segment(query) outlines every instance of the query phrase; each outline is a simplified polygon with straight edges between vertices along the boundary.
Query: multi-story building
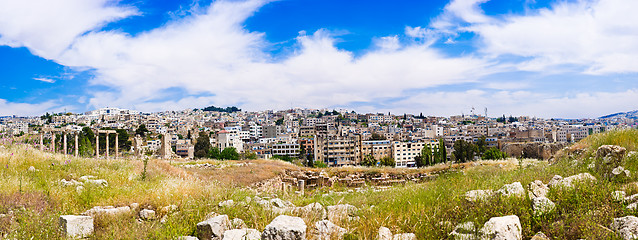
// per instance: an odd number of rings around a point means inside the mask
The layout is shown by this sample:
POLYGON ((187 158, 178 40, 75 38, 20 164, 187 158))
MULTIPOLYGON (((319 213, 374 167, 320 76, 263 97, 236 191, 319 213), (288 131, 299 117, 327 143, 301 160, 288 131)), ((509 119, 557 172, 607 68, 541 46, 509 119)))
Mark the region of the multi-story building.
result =
POLYGON ((330 166, 334 166, 353 165, 358 164, 358 160, 360 159, 358 150, 361 143, 361 137, 357 135, 340 136, 336 135, 318 135, 315 140, 315 152, 314 156, 316 162, 323 162, 330 166))
POLYGON ((392 146, 391 141, 387 140, 370 140, 368 141, 362 141, 361 148, 360 152, 361 152, 359 161, 362 161, 365 156, 369 155, 373 156, 375 160, 380 160, 385 157, 392 157, 392 146))
POLYGON ((294 157, 298 157, 299 155, 300 148, 299 144, 275 144, 271 146, 271 151, 272 155, 285 156, 294 157))
POLYGON ((394 159, 396 164, 395 166, 399 168, 410 167, 416 167, 415 157, 420 155, 423 148, 427 145, 429 145, 433 152, 438 148, 439 144, 437 140, 428 140, 430 141, 410 142, 400 142, 396 141, 392 143, 392 155, 394 159))

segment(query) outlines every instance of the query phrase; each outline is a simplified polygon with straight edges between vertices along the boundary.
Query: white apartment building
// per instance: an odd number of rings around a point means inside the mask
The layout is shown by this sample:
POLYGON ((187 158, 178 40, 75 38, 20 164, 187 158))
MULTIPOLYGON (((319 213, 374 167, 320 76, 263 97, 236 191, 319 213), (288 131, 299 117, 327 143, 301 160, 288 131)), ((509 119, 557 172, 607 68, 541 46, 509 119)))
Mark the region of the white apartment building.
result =
POLYGON ((415 157, 421 154, 421 150, 426 146, 426 144, 430 146, 433 152, 438 148, 439 141, 435 140, 425 140, 427 141, 415 142, 402 142, 394 141, 392 144, 392 155, 396 163, 396 168, 416 167, 415 157))
POLYGON ((232 129, 231 127, 231 130, 223 130, 218 133, 217 140, 217 147, 221 150, 222 150, 228 147, 234 147, 238 152, 242 152, 244 147, 244 143, 241 139, 239 132, 241 132, 236 129, 232 129))

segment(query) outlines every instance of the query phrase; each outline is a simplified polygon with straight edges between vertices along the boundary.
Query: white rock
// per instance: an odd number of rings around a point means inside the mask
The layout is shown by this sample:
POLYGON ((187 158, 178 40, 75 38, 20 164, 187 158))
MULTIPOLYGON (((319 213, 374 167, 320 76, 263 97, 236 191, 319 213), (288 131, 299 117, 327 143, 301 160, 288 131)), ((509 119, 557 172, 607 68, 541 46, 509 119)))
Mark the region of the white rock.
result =
POLYGON ((338 223, 346 219, 354 219, 356 214, 358 210, 355 206, 348 204, 338 204, 340 205, 327 206, 327 217, 329 221, 338 223))
POLYGON ((93 178, 97 178, 95 176, 89 175, 85 175, 87 176, 83 176, 79 178, 80 180, 85 182, 86 181, 93 178))
POLYGON ((390 230, 390 229, 387 228, 382 226, 382 227, 379 228, 377 236, 375 239, 378 240, 392 240, 393 235, 392 234, 390 230))
POLYGON ((181 236, 176 239, 178 240, 198 240, 198 238, 197 237, 189 236, 181 236))
POLYGON ((336 225, 333 223, 327 220, 322 220, 324 221, 319 221, 315 223, 315 230, 313 239, 319 240, 342 239, 344 234, 347 232, 346 229, 336 225))
POLYGON ((225 231, 229 230, 231 225, 229 219, 227 215, 219 215, 208 219, 197 224, 197 237, 201 240, 221 240, 225 231))
POLYGON ((139 214, 140 219, 145 220, 151 220, 155 219, 156 215, 155 211, 148 209, 144 209, 140 211, 139 214))
POLYGON ((241 229, 236 229, 225 231, 223 235, 223 240, 260 240, 261 238, 260 233, 258 230, 254 229, 249 229, 243 228, 241 229))
POLYGON ((545 197, 537 197, 532 200, 532 208, 534 212, 535 215, 542 215, 550 212, 554 210, 555 208, 555 204, 549 199, 545 197))
POLYGON ((624 217, 618 218, 614 218, 614 219, 610 227, 624 239, 626 240, 633 239, 638 239, 638 218, 634 216, 626 216, 624 217))
POLYGON ((280 215, 274 219, 271 223, 267 225, 262 234, 261 237, 264 240, 306 240, 306 225, 302 219, 298 217, 293 217, 284 215, 280 215))
POLYGON ((531 239, 532 240, 551 240, 542 232, 538 232, 538 233, 534 235, 531 239))
POLYGON ((635 194, 627 197, 625 197, 625 201, 629 202, 633 202, 638 201, 638 194, 635 194))
POLYGON ((177 211, 178 210, 178 206, 176 205, 171 205, 173 204, 166 206, 161 209, 161 213, 165 214, 169 214, 177 211))
POLYGON ((80 185, 80 186, 84 184, 84 183, 76 181, 77 180, 72 179, 68 181, 64 179, 61 179, 60 182, 62 186, 76 186, 80 185))
POLYGON ((299 207, 295 208, 295 212, 303 217, 308 218, 312 218, 325 219, 327 216, 327 212, 323 206, 319 203, 312 203, 303 207, 299 207))
POLYGON ((139 207, 139 203, 132 203, 128 206, 130 207, 132 211, 136 211, 139 207))
POLYGON ((231 228, 236 229, 242 229, 247 227, 245 223, 242 219, 237 218, 233 218, 231 221, 231 228))
POLYGON ((616 191, 612 192, 612 199, 619 202, 624 201, 626 197, 626 192, 624 191, 616 191))
POLYGON ((555 175, 548 185, 549 185, 550 188, 559 187, 571 188, 577 183, 581 183, 589 181, 596 181, 595 177, 588 173, 582 173, 580 174, 575 175, 565 178, 563 178, 558 175, 555 175))
POLYGON ((415 240, 417 239, 415 234, 413 233, 404 233, 400 234, 395 234, 392 239, 395 240, 415 240))
POLYGON ((59 225, 64 235, 69 238, 82 238, 90 236, 93 232, 94 228, 94 221, 92 217, 88 216, 63 215, 62 215, 59 220, 59 225))
POLYGON ((484 201, 489 199, 490 198, 494 195, 494 191, 490 190, 472 190, 465 193, 465 199, 470 202, 484 201))
POLYGON ((227 200, 219 203, 218 206, 221 207, 231 207, 235 205, 235 204, 234 200, 230 199, 232 200, 227 200))
POLYGON ((34 166, 30 166, 28 169, 28 172, 36 172, 36 168, 34 166))
POLYGON ((102 179, 92 180, 94 179, 89 179, 85 181, 88 184, 92 184, 104 187, 106 187, 108 186, 108 182, 106 180, 102 179))
POLYGON ((500 194, 504 197, 508 197, 512 196, 517 197, 523 197, 525 192, 524 188, 520 182, 516 182, 509 184, 505 184, 502 188, 497 191, 500 194))
POLYGON ((477 230, 473 222, 465 222, 455 226, 455 229, 449 235, 453 238, 451 239, 460 240, 473 240, 477 238, 475 234, 477 230))
POLYGON ((123 214, 127 214, 131 212, 131 208, 128 206, 118 207, 116 208, 112 206, 97 206, 83 213, 83 215, 87 215, 92 216, 103 214, 114 215, 123 214))
POLYGON ((484 224, 483 228, 479 231, 484 239, 497 240, 522 240, 522 229, 521 224, 519 218, 515 215, 510 215, 508 216, 498 217, 494 217, 484 224))
POLYGON ((638 207, 638 203, 636 202, 629 204, 626 208, 629 210, 636 210, 638 207))
POLYGON ((529 184, 529 198, 532 199, 538 197, 546 197, 549 190, 549 189, 543 182, 539 180, 535 180, 529 184))
POLYGON ((296 206, 293 204, 289 201, 285 201, 278 198, 276 198, 271 200, 270 201, 272 205, 272 206, 280 208, 293 208, 296 206))

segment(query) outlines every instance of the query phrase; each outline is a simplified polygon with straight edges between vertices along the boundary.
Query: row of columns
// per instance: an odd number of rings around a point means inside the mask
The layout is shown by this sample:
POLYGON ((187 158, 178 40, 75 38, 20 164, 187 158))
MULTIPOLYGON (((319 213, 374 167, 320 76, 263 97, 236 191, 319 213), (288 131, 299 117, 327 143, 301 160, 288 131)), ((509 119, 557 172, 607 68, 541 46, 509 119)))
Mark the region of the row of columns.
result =
MULTIPOLYGON (((96 158, 100 157, 99 150, 99 139, 100 133, 106 133, 106 151, 105 155, 108 160, 109 156, 109 134, 115 134, 115 158, 117 159, 119 156, 119 148, 118 144, 119 140, 119 134, 114 130, 97 130, 96 139, 96 148, 95 146, 96 154, 96 158)), ((78 135, 77 132, 74 136, 74 144, 75 146, 74 151, 74 156, 78 157, 79 153, 78 135)), ((63 151, 64 155, 67 155, 67 136, 66 132, 63 132, 63 146, 64 150, 63 151)), ((52 133, 51 140, 51 151, 54 152, 56 147, 55 145, 56 135, 52 133)), ((41 151, 43 151, 44 144, 43 141, 43 135, 44 134, 40 133, 40 144, 39 146, 41 151)), ((48 131, 54 133, 56 131, 48 131)))

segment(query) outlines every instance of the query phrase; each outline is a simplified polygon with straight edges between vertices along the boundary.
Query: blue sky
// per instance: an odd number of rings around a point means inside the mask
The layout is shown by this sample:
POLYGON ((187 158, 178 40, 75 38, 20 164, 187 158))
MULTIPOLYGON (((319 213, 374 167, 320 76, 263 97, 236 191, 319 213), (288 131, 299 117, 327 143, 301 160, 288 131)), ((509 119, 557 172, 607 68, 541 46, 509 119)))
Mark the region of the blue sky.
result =
POLYGON ((0 1, 0 115, 40 115, 46 112, 80 112, 108 106, 135 109, 145 112, 234 105, 247 110, 282 109, 293 107, 352 109, 361 112, 423 113, 429 115, 449 116, 487 108, 490 115, 522 115, 570 118, 596 117, 616 112, 638 109, 638 16, 630 10, 638 8, 638 2, 630 0, 576 0, 568 1, 532 0, 475 0, 389 1, 287 0, 275 1, 253 0, 214 1, 206 0, 151 1, 131 0, 0 1))

